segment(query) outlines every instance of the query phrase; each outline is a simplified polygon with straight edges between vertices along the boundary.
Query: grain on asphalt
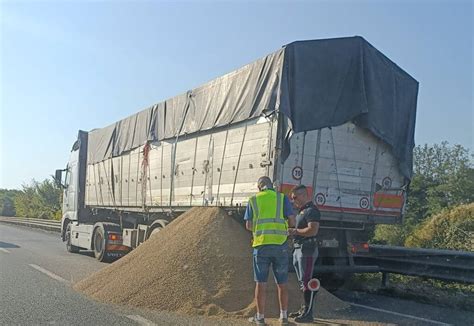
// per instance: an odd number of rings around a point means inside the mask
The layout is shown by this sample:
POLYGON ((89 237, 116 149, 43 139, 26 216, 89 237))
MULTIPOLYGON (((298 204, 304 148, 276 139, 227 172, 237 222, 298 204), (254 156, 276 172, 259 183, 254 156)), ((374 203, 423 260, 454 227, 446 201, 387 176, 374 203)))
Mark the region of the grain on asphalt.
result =
MULTIPOLYGON (((219 208, 194 208, 180 216, 162 230, 124 257, 76 284, 75 289, 99 301, 156 310, 174 311, 179 313, 221 317, 251 316, 255 312, 253 275, 252 270, 252 253, 250 233, 240 224, 219 208)), ((346 304, 321 288, 317 298, 317 309, 336 310, 347 308, 346 304)), ((273 280, 269 279, 267 293, 266 317, 278 316, 279 312, 276 287, 273 280)), ((289 310, 299 309, 301 294, 294 274, 290 274, 289 287, 289 310)))

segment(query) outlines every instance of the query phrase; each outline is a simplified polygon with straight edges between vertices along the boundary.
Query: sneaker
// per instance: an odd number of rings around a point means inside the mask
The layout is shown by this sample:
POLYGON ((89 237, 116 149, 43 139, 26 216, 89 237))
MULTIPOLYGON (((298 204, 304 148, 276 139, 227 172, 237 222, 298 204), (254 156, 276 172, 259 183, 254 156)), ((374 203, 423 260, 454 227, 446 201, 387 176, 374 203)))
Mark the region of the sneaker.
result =
POLYGON ((302 307, 297 311, 293 312, 292 312, 288 314, 288 317, 293 318, 301 316, 305 311, 306 310, 306 306, 304 304, 300 306, 302 307))
POLYGON ((260 325, 265 325, 265 321, 264 318, 260 319, 257 319, 256 315, 254 315, 254 316, 248 319, 249 322, 253 324, 260 325))
POLYGON ((298 323, 312 323, 314 320, 313 316, 310 314, 305 314, 307 315, 302 315, 295 318, 294 321, 298 323))
POLYGON ((279 318, 279 322, 281 326, 288 326, 289 324, 288 318, 279 318))

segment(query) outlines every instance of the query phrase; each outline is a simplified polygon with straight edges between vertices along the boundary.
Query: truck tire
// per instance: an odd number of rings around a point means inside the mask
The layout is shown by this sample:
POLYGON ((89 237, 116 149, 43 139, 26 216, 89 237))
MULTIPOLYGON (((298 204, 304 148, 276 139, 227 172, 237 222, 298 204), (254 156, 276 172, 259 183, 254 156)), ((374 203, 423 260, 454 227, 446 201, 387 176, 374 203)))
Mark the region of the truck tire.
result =
POLYGON ((97 227, 94 233, 93 239, 94 243, 94 252, 95 258, 101 262, 107 262, 108 260, 107 254, 106 250, 107 240, 105 236, 105 232, 104 227, 101 226, 97 227))
POLYGON ((341 276, 341 275, 335 273, 333 274, 321 274, 317 276, 320 280, 321 284, 324 288, 325 289, 331 292, 334 291, 338 290, 339 288, 343 287, 346 282, 346 278, 341 276))
MULTIPOLYGON (((326 290, 331 291, 335 291, 344 286, 346 282, 352 276, 346 272, 334 272, 332 273, 325 273, 317 275, 320 280, 321 284, 326 290)), ((335 269, 337 270, 337 266, 347 266, 347 263, 344 258, 338 257, 332 257, 328 259, 327 258, 326 262, 336 267, 335 269)), ((316 272, 317 274, 317 267, 316 272)))
POLYGON ((151 230, 149 238, 153 237, 154 236, 159 233, 159 232, 161 229, 161 227, 156 227, 151 230))
POLYGON ((68 223, 66 230, 65 235, 66 248, 68 252, 73 253, 78 253, 80 248, 71 244, 71 223, 68 223))
POLYGON ((149 231, 148 234, 147 239, 148 239, 157 234, 168 224, 168 221, 164 220, 156 220, 151 226, 149 231))

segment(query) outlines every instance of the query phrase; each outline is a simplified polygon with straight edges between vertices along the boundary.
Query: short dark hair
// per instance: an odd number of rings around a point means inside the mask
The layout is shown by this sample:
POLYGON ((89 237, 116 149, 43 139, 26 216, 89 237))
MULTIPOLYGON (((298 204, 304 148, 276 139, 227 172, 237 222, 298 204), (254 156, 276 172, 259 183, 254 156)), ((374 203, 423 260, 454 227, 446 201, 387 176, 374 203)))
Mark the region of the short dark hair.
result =
POLYGON ((291 193, 302 192, 304 191, 307 195, 307 188, 306 186, 301 184, 302 185, 295 186, 291 191, 291 193))
POLYGON ((258 186, 259 190, 269 189, 273 189, 273 184, 271 180, 268 176, 263 176, 258 179, 258 186))

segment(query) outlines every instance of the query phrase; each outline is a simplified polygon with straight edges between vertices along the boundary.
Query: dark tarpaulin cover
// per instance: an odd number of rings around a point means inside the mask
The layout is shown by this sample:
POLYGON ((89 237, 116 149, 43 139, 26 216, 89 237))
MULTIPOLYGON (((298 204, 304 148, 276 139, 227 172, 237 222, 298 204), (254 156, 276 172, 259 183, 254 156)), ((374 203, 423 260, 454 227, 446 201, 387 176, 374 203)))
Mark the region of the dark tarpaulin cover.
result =
POLYGON ((361 37, 351 37, 347 38, 295 42, 286 46, 281 85, 280 110, 289 118, 294 133, 339 125, 349 121, 369 130, 392 147, 394 156, 399 160, 400 171, 410 179, 412 174, 412 152, 414 145, 414 134, 418 88, 419 83, 361 37))
POLYGON ((153 141, 167 139, 182 135, 224 126, 258 117, 265 111, 274 111, 276 106, 277 94, 280 81, 279 75, 283 62, 284 49, 278 51, 239 69, 209 82, 184 94, 179 95, 151 107, 102 129, 95 129, 89 133, 88 152, 88 163, 95 163, 120 154, 143 145, 147 141, 153 141))
POLYGON ((105 128, 91 131, 89 135, 88 162, 93 163, 115 156, 151 141, 161 140, 195 132, 228 125, 258 117, 278 110, 288 118, 290 130, 300 132, 335 126, 351 121, 369 130, 392 147, 393 153, 399 162, 400 171, 409 179, 412 174, 412 156, 418 87, 419 83, 361 37, 294 42, 259 60, 183 94, 156 105, 105 128))

